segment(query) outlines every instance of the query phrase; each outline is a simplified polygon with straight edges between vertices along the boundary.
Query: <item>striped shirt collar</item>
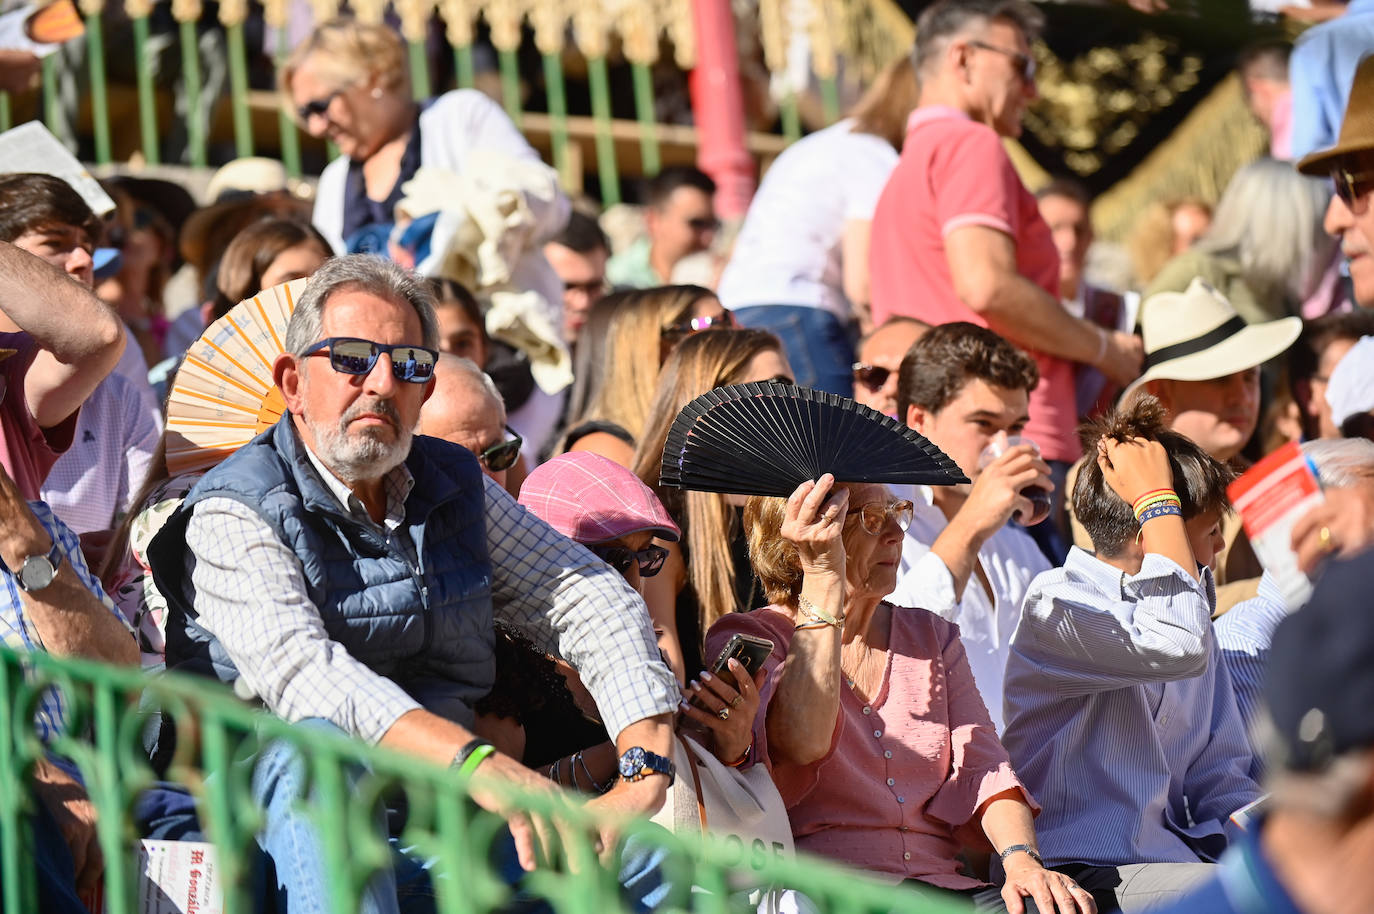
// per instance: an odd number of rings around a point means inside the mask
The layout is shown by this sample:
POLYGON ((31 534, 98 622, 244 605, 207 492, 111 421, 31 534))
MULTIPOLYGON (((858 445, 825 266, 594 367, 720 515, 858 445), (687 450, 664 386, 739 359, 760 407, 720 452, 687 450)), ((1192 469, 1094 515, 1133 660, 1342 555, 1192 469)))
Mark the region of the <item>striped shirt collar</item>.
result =
MULTIPOLYGON (((414 479, 404 462, 383 477, 383 485, 386 496, 386 514, 381 526, 388 530, 395 530, 404 520, 406 511, 405 504, 414 485, 414 479)), ((342 480, 326 466, 302 438, 300 444, 325 485, 349 514, 376 526, 362 502, 342 480)))
MULTIPOLYGON (((1125 585, 1131 575, 1099 558, 1093 553, 1076 546, 1072 546, 1064 563, 1064 568, 1087 579, 1101 591, 1120 599, 1125 599, 1125 585)), ((1214 613, 1216 604, 1215 587, 1212 570, 1208 567, 1202 568, 1201 580, 1210 605, 1214 613)))

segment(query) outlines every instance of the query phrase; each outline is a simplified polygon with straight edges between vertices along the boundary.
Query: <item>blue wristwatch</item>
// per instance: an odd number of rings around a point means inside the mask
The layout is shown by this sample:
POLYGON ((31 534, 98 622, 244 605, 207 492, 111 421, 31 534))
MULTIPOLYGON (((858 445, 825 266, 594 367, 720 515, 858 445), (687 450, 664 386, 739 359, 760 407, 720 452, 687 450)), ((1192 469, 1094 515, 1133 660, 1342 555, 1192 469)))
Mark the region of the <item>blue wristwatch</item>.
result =
POLYGON ((648 751, 640 747, 636 746, 628 749, 618 759, 618 770, 621 777, 630 782, 636 782, 652 774, 662 774, 668 777, 670 787, 675 779, 675 766, 672 760, 648 751))

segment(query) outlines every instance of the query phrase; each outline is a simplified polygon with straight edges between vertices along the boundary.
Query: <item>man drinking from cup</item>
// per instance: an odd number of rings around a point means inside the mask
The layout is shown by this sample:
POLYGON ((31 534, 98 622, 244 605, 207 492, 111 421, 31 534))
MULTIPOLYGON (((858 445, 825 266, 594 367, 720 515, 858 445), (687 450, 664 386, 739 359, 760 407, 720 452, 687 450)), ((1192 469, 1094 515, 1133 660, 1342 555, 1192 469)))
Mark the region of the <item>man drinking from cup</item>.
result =
POLYGON ((898 416, 948 454, 973 481, 971 485, 915 488, 907 497, 915 504, 915 517, 906 533, 893 603, 926 609, 959 624, 976 683, 996 727, 1002 730, 1002 685, 1008 645, 1028 583, 1051 566, 1023 528, 1008 523, 1018 512, 1024 521, 1035 520, 1034 490, 1053 491, 1049 467, 1031 442, 1016 443, 980 467, 980 457, 990 445, 1003 446, 1008 436, 1020 436, 1029 418, 1029 394, 1040 379, 1035 361, 994 332, 969 322, 954 322, 931 328, 911 349, 901 363, 898 386, 898 416))

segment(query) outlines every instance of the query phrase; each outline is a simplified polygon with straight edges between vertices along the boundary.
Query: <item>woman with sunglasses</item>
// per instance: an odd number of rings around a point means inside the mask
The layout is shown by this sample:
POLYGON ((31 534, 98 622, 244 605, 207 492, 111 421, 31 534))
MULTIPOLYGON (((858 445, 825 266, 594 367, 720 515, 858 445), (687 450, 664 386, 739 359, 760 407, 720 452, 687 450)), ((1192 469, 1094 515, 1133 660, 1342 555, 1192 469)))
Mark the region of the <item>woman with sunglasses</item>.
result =
POLYGON ((798 849, 826 856, 889 879, 960 894, 983 911, 1002 911, 1029 895, 1041 912, 1094 912, 1092 898, 1069 879, 1040 865, 1031 817, 1039 809, 1016 777, 979 696, 955 626, 926 611, 894 607, 883 599, 894 588, 904 531, 912 519, 913 503, 895 499, 884 485, 838 483, 828 474, 800 485, 789 498, 750 497, 744 512, 750 555, 771 605, 721 619, 708 633, 707 650, 719 649, 735 633, 764 637, 775 644, 764 670, 760 709, 754 720, 754 761, 767 763, 787 807, 798 849), (958 856, 964 848, 998 855, 1007 880, 1000 890, 961 871, 958 856))
MULTIPOLYGON (((495 151, 515 159, 538 163, 539 158, 499 105, 477 90, 457 90, 419 103, 413 99, 406 48, 401 36, 387 24, 369 24, 347 17, 322 22, 294 51, 278 75, 283 106, 309 135, 331 141, 341 153, 320 175, 312 220, 336 252, 349 251, 347 242, 369 226, 390 224, 404 185, 423 167, 462 175, 474 151, 495 151)), ((558 232, 566 222, 570 206, 565 196, 556 192, 550 200, 527 199, 537 224, 536 235, 522 259, 543 275, 553 276, 540 251, 540 243, 558 232)))
POLYGON ((587 451, 600 454, 624 466, 630 466, 635 447, 645 427, 662 366, 677 345, 691 335, 709 329, 728 329, 735 323, 711 291, 698 286, 680 285, 658 287, 624 293, 611 318, 605 342, 600 384, 585 412, 575 418, 558 451, 587 451))

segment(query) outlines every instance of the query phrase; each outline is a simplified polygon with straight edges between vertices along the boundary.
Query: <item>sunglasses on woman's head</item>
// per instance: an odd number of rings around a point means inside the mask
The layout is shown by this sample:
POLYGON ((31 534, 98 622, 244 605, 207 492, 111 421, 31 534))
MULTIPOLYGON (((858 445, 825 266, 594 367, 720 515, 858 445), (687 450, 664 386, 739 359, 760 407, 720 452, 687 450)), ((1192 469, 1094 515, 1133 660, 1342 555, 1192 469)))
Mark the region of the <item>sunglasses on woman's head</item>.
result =
POLYGON ((662 568, 668 552, 666 548, 652 544, 637 552, 619 545, 592 545, 587 548, 621 574, 625 574, 634 563, 638 561, 640 577, 651 577, 659 573, 662 568))
POLYGON ((888 517, 892 517, 903 532, 909 528, 914 515, 914 503, 908 500, 899 500, 888 503, 880 502, 870 502, 849 510, 846 521, 857 518, 866 532, 875 536, 881 534, 888 517))
POLYGON ((686 335, 712 329, 733 329, 737 326, 732 316, 728 311, 721 315, 698 317, 664 328, 662 332, 663 336, 678 335, 686 335))
POLYGON ((523 439, 510 426, 505 426, 505 433, 510 437, 483 450, 477 455, 480 462, 488 469, 494 472, 506 470, 513 466, 520 454, 523 439))
POLYGON ((359 338, 331 337, 318 342, 304 352, 302 356, 310 356, 327 349, 331 367, 337 372, 353 375, 365 375, 370 374, 382 352, 388 354, 392 363, 392 374, 397 380, 414 383, 425 383, 432 379, 437 359, 437 351, 408 344, 383 344, 359 338))
POLYGON ((855 381, 874 393, 879 391, 887 381, 891 373, 889 369, 877 366, 856 362, 851 366, 855 381))

